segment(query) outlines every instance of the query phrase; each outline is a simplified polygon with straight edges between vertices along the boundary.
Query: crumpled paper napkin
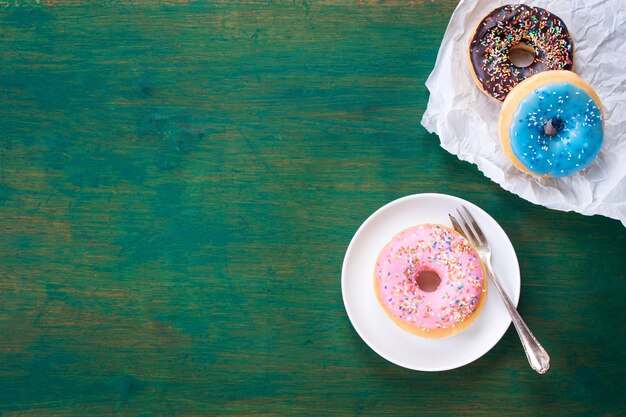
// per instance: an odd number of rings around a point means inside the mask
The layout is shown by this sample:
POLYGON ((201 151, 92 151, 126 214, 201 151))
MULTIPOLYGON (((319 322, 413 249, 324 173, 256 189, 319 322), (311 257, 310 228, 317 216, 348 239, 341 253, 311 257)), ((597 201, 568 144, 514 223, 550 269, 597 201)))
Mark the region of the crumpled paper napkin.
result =
POLYGON ((472 77, 467 56, 470 38, 476 25, 492 10, 504 4, 520 3, 513 1, 461 0, 451 18, 440 47, 435 66, 426 83, 431 96, 421 122, 429 132, 438 134, 442 147, 462 160, 475 164, 488 177, 505 189, 529 201, 552 209, 578 212, 588 216, 598 214, 620 220, 626 227, 626 9, 622 0, 582 0, 524 1, 526 5, 541 7, 559 16, 566 24, 574 43, 574 71, 594 88, 602 101, 605 119, 605 135, 603 147, 596 161, 584 171, 568 177, 553 179, 539 178, 521 172, 512 166, 501 150, 496 121, 502 104, 480 92, 472 77))

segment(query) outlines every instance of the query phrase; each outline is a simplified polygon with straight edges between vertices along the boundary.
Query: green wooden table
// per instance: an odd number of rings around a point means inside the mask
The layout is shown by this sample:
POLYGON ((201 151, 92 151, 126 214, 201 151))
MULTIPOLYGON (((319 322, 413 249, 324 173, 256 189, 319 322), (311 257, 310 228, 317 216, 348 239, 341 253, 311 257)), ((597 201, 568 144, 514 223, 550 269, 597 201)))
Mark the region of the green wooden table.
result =
POLYGON ((429 96, 425 84, 455 2, 314 2, 165 2, 131 1, 99 3, 6 0, 0 8, 0 416, 192 416, 221 415, 324 416, 329 415, 626 416, 624 350, 626 229, 616 220, 554 211, 533 205, 501 189, 472 166, 445 152, 419 124, 429 96), (356 229, 375 209, 400 196, 425 192, 447 193, 470 200, 488 211, 510 235, 520 261, 522 286, 519 310, 552 356, 552 370, 542 377, 530 369, 512 327, 492 350, 475 362, 454 371, 430 373, 410 371, 387 362, 367 347, 352 327, 343 306, 339 279, 344 253, 356 229))

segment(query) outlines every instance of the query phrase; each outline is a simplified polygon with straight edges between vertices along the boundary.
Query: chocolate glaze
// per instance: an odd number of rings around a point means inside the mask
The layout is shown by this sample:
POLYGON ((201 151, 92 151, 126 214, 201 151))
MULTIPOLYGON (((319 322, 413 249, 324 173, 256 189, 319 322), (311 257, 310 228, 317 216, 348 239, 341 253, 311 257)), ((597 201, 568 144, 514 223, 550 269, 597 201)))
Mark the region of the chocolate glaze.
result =
POLYGON ((548 70, 571 70, 573 63, 573 43, 566 26, 561 19, 544 9, 519 4, 503 6, 492 11, 479 24, 470 43, 470 58, 473 71, 483 88, 488 94, 501 101, 505 99, 511 89, 525 79, 536 73, 548 70), (535 51, 535 59, 529 66, 522 68, 514 66, 509 58, 510 48, 520 43, 530 45, 535 51))

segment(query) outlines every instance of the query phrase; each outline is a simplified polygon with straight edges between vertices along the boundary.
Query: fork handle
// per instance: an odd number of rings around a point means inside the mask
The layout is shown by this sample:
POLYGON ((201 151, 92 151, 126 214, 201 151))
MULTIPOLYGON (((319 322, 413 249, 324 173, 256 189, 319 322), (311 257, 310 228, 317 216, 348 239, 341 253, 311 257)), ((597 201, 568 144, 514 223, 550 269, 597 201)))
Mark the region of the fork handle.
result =
POLYGON ((519 314, 497 278, 490 268, 486 267, 488 275, 491 279, 500 295, 516 329, 531 367, 540 374, 548 372, 550 359, 549 355, 535 337, 519 314))

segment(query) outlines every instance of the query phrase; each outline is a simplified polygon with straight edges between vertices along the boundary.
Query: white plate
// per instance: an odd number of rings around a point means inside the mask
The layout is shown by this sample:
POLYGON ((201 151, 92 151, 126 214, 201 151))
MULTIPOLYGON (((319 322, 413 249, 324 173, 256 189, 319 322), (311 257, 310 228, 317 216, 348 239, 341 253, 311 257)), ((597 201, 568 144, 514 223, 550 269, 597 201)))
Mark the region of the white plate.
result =
POLYGON ((405 368, 423 371, 443 371, 463 366, 479 358, 491 349, 505 333, 511 321, 502 301, 493 285, 489 286, 483 310, 473 323, 456 335, 441 339, 430 339, 416 336, 403 330, 393 323, 377 300, 374 288, 374 268, 379 253, 395 234, 408 227, 424 223, 436 223, 452 227, 447 215, 463 204, 469 209, 483 230, 492 247, 493 268, 512 301, 517 305, 520 292, 520 274, 518 261, 511 242, 503 230, 494 219, 476 205, 459 198, 442 194, 418 194, 404 197, 387 204, 375 212, 363 223, 354 236, 345 255, 342 271, 342 291, 345 308, 354 328, 363 340, 378 354, 389 361, 405 368))

